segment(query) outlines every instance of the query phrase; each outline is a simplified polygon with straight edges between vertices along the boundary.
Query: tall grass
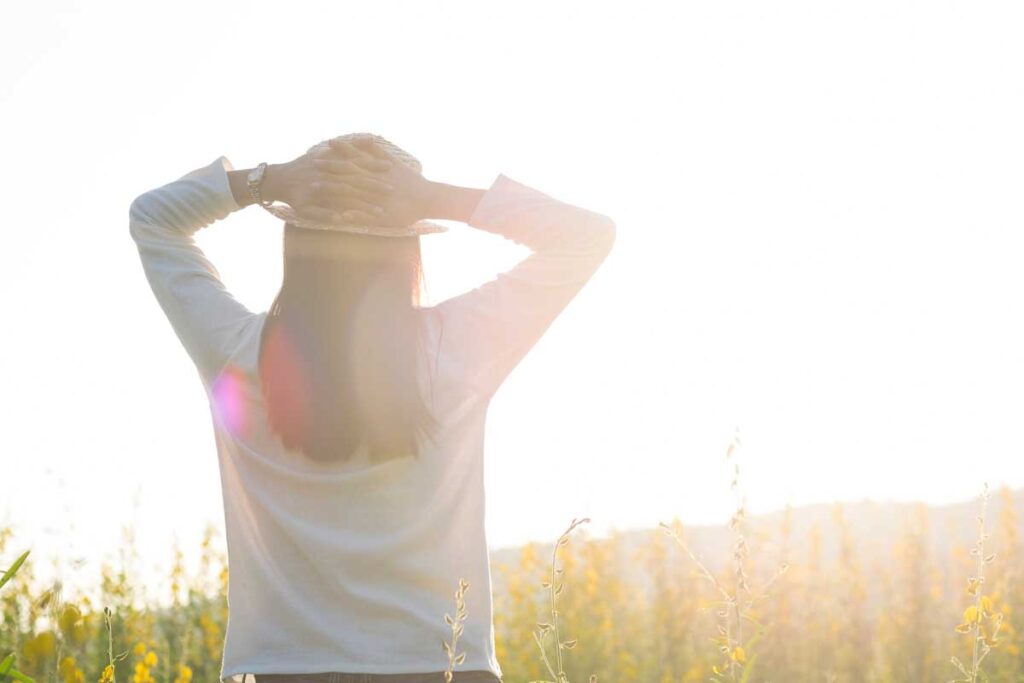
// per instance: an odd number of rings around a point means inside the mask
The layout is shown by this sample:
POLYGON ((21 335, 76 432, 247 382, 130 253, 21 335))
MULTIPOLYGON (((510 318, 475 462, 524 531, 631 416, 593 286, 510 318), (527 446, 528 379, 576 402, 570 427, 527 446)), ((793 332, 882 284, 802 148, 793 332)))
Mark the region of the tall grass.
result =
MULTIPOLYGON (((0 681, 15 680, 24 683, 34 683, 33 679, 17 670, 15 667, 15 661, 16 657, 15 653, 11 652, 6 655, 0 662, 0 681)), ((25 551, 8 567, 0 578, 0 589, 2 589, 18 572, 28 558, 30 551, 25 551)))
MULTIPOLYGON (((579 641, 575 638, 562 640, 559 622, 558 597, 565 587, 564 567, 558 565, 558 551, 569 543, 570 536, 577 527, 589 522, 589 518, 573 519, 568 528, 562 533, 554 544, 552 551, 549 575, 540 584, 547 591, 550 606, 549 621, 538 622, 534 637, 542 660, 553 681, 543 681, 537 683, 570 683, 563 664, 563 650, 572 650, 579 641), (553 642, 554 656, 549 656, 547 641, 550 635, 553 642)), ((596 675, 590 675, 590 683, 596 683, 597 679, 596 675)))
POLYGON ((716 683, 726 680, 743 683, 751 680, 757 658, 755 649, 765 634, 765 625, 756 618, 754 610, 757 605, 769 597, 769 589, 788 570, 789 564, 783 560, 772 576, 757 590, 751 587, 748 572, 748 547, 746 525, 746 504, 740 483, 740 466, 736 455, 741 443, 738 431, 727 446, 725 458, 732 468, 731 490, 734 497, 734 511, 727 525, 732 535, 732 571, 731 582, 719 579, 685 541, 683 532, 677 523, 672 525, 664 523, 659 525, 684 551, 699 573, 719 596, 716 613, 719 619, 713 639, 723 660, 713 665, 710 680, 716 683), (745 632, 747 623, 753 628, 745 632))
POLYGON ((458 588, 455 593, 456 609, 454 617, 446 613, 444 617, 445 623, 451 628, 451 642, 443 640, 443 648, 448 658, 448 663, 444 675, 445 683, 452 683, 455 668, 463 663, 466 655, 457 651, 457 644, 464 628, 464 622, 467 615, 467 609, 465 601, 465 594, 468 588, 468 582, 460 577, 458 588))
POLYGON ((989 494, 988 486, 986 483, 981 499, 981 510, 977 517, 978 537, 970 553, 976 560, 974 575, 968 577, 966 592, 974 601, 964 610, 963 621, 955 629, 957 633, 969 635, 971 640, 971 663, 969 668, 955 656, 950 660, 963 677, 956 679, 951 683, 977 683, 980 676, 987 680, 981 666, 985 659, 1000 642, 998 637, 1002 624, 1004 613, 995 611, 992 597, 985 592, 986 575, 986 567, 994 562, 996 557, 995 553, 987 554, 986 549, 986 542, 989 538, 985 525, 989 494))
MULTIPOLYGON (((960 681, 1019 683, 1023 673, 1021 627, 1024 603, 1017 501, 1005 491, 992 501, 986 491, 971 554, 970 517, 944 518, 939 512, 910 509, 886 520, 884 529, 903 526, 905 531, 882 543, 877 526, 862 528, 865 508, 838 505, 821 512, 799 510, 764 519, 746 515, 737 440, 725 458, 732 477, 735 512, 723 532, 665 524, 664 533, 614 532, 607 537, 590 537, 578 519, 551 545, 528 544, 506 560, 495 560, 494 602, 497 653, 508 683, 586 681, 595 679, 620 683, 704 683, 710 680, 760 682, 911 683, 950 680, 951 654, 963 665, 955 668, 960 681)), ((133 537, 128 533, 120 565, 103 564, 99 587, 39 583, 23 553, 12 563, 0 593, 0 656, 17 666, 0 679, 54 683, 216 682, 226 616, 227 566, 221 543, 210 534, 204 539, 198 571, 193 576, 177 565, 167 578, 179 582, 169 608, 141 600, 141 584, 132 567, 133 537)), ((463 581, 456 593, 456 611, 445 620, 452 634, 436 668, 454 673, 462 660, 458 648, 462 622, 473 610, 472 592, 463 581)), ((10 533, 0 530, 0 558, 7 557, 10 533)))

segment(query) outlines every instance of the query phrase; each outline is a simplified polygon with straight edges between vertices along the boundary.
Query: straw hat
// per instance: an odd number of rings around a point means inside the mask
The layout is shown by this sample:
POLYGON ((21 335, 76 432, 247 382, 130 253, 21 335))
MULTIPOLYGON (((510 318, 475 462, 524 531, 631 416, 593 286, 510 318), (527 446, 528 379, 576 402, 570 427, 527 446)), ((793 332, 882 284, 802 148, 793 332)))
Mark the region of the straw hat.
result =
MULTIPOLYGON (((385 226, 343 222, 335 223, 324 223, 300 216, 288 204, 274 204, 263 208, 278 218, 298 227, 318 230, 339 231, 384 236, 409 236, 445 232, 447 227, 428 220, 420 220, 405 226, 385 226)), ((350 133, 333 139, 352 142, 368 138, 373 139, 387 150, 394 158, 422 175, 421 163, 412 155, 380 135, 365 133, 350 133)), ((308 153, 329 149, 330 140, 325 140, 308 149, 308 153)))

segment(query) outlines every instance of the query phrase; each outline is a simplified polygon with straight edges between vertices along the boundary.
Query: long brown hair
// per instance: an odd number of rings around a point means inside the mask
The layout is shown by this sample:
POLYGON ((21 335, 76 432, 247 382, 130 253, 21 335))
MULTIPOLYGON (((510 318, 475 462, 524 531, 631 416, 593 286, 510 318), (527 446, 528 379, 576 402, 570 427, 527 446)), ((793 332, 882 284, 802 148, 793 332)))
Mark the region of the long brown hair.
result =
POLYGON ((423 280, 419 237, 389 237, 304 229, 286 222, 284 232, 284 273, 281 287, 270 308, 261 334, 259 356, 261 383, 270 427, 287 447, 318 461, 347 460, 364 444, 373 463, 417 453, 422 438, 432 436, 436 423, 420 391, 419 370, 426 357, 419 305, 423 280))

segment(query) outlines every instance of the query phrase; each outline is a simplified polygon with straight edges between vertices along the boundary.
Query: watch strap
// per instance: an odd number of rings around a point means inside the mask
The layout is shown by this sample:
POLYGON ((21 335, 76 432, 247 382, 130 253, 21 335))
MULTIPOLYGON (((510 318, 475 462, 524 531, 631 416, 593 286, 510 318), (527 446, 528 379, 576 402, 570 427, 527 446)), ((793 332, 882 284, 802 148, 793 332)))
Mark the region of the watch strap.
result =
POLYGON ((254 202, 264 207, 271 206, 272 202, 263 200, 260 192, 263 181, 265 177, 268 164, 267 162, 262 162, 256 167, 255 180, 251 177, 247 178, 247 188, 250 196, 254 202))

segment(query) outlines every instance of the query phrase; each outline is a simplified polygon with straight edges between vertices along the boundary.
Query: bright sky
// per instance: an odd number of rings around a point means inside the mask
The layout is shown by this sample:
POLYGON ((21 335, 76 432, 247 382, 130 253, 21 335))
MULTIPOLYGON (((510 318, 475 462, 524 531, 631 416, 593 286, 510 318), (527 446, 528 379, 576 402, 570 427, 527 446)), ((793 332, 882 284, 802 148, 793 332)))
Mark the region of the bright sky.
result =
MULTIPOLYGON (((491 407, 486 444, 487 528, 492 547, 556 537, 574 516, 592 516, 592 531, 653 525, 676 515, 690 523, 722 522, 731 504, 723 449, 738 426, 749 506, 756 513, 791 504, 872 497, 940 503, 975 496, 984 482, 1024 486, 1024 306, 1024 161, 1023 15, 1019 3, 793 0, 718 3, 470 2, 280 3, 111 3, 61 1, 18 4, 0 31, 0 181, 5 200, 0 285, 6 324, 0 325, 1 521, 15 525, 12 552, 31 546, 41 574, 48 557, 84 558, 83 582, 121 545, 121 525, 135 521, 143 567, 166 566, 174 536, 194 556, 204 524, 224 522, 210 414, 198 377, 148 287, 127 225, 133 197, 226 154, 237 168, 290 160, 323 138, 354 131, 376 131, 418 156, 431 179, 486 189, 499 173, 616 219, 619 240, 605 264, 503 386, 491 407)), ((280 224, 254 207, 231 216, 197 236, 232 291, 253 310, 265 310, 281 282, 280 224)), ((454 223, 451 234, 424 237, 429 290, 436 301, 473 287, 526 255, 523 247, 454 223)))

